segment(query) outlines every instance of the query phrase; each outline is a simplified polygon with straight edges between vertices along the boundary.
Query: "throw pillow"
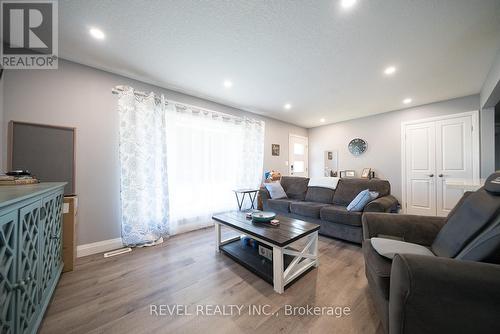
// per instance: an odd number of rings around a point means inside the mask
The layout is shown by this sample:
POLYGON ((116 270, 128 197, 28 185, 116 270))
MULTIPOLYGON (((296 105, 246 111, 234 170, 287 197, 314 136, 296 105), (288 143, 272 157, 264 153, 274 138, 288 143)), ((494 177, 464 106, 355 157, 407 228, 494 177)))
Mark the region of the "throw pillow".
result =
POLYGON ((397 254, 411 254, 418 255, 435 256, 428 248, 420 245, 402 241, 383 238, 377 238, 375 237, 370 239, 371 240, 371 244, 377 253, 382 256, 391 259, 397 254))
POLYGON ((283 188, 279 182, 274 182, 270 183, 265 183, 264 185, 270 194, 271 199, 276 199, 287 198, 287 196, 283 188))
POLYGON ((351 202, 347 207, 348 212, 349 211, 358 212, 363 211, 364 207, 372 200, 372 196, 370 193, 369 189, 368 189, 361 191, 351 202))

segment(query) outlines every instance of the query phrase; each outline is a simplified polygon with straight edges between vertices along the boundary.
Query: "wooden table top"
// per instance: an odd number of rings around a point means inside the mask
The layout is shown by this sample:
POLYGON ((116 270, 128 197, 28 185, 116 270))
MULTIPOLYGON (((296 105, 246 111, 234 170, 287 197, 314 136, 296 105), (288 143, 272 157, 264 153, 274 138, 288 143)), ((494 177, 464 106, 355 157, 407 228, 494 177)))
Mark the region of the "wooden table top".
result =
POLYGON ((246 234, 256 237, 280 247, 283 247, 309 234, 319 230, 320 226, 312 223, 279 215, 275 216, 280 222, 280 226, 274 226, 268 223, 254 223, 251 219, 247 219, 245 212, 236 211, 232 211, 213 215, 212 218, 221 223, 241 231, 246 234))

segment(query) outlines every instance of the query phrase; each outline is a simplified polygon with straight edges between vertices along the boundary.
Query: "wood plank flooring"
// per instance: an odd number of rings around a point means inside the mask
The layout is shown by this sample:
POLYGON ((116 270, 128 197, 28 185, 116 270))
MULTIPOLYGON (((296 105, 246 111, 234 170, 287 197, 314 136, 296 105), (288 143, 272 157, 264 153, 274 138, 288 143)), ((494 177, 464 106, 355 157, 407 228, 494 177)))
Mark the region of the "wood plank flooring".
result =
POLYGON ((320 236, 319 249, 320 267, 307 274, 279 295, 273 291, 273 287, 221 253, 215 253, 215 233, 212 227, 171 237, 161 245, 155 247, 135 249, 130 253, 106 259, 99 254, 78 259, 75 271, 63 274, 40 329, 40 334, 102 333, 272 333, 383 333, 367 289, 363 257, 359 246, 320 236), (204 315, 151 315, 150 305, 176 305, 187 305, 188 312, 195 313, 197 305, 243 305, 242 314, 208 316, 204 315), (286 304, 294 306, 331 306, 350 307, 351 314, 343 317, 306 315, 289 316, 284 313, 286 304), (273 315, 248 315, 249 305, 268 305, 265 310, 272 311, 273 315))

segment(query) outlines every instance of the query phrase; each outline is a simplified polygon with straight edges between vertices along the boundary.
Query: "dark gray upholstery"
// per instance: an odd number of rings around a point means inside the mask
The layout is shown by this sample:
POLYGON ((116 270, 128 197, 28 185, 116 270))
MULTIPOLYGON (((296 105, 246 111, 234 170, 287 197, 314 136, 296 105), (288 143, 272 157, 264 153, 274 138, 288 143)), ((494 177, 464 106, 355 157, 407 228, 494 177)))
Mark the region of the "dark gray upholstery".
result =
POLYGON ((290 205, 290 212, 294 214, 300 215, 304 217, 315 218, 317 219, 320 218, 320 209, 326 206, 328 206, 328 204, 319 203, 311 202, 306 202, 298 201, 296 202, 292 202, 290 205))
POLYGON ((411 215, 396 215, 384 213, 365 213, 362 218, 363 224, 363 239, 369 239, 373 237, 390 236, 401 239, 404 241, 418 244, 429 247, 433 242, 439 232, 446 222, 446 217, 435 217, 411 215))
POLYGON ((320 218, 326 221, 333 222, 361 227, 362 222, 361 221, 362 216, 362 212, 358 212, 348 211, 345 206, 335 205, 330 205, 322 208, 320 212, 320 218))
POLYGON ((361 243, 362 239, 362 218, 363 212, 348 212, 346 208, 352 199, 344 205, 333 204, 335 196, 339 190, 342 194, 342 198, 354 198, 361 190, 370 189, 380 193, 379 197, 365 206, 364 212, 397 212, 399 205, 397 199, 390 195, 390 184, 386 181, 375 179, 370 180, 364 179, 340 179, 336 190, 316 186, 308 187, 309 178, 283 176, 280 181, 289 199, 271 199, 268 191, 263 186, 259 192, 259 199, 262 203, 262 209, 276 212, 294 218, 317 223, 321 226, 319 232, 320 234, 352 242, 361 243), (346 189, 351 187, 355 190, 346 189))
POLYGON ((370 291, 386 332, 397 333, 500 333, 500 322, 497 317, 500 312, 500 222, 500 192, 486 190, 498 188, 487 187, 489 181, 500 177, 500 173, 494 173, 486 182, 486 186, 475 192, 465 194, 447 218, 406 215, 393 215, 382 213, 366 213, 363 217, 363 251, 365 260, 366 274, 370 291), (381 235, 400 238, 406 241, 432 247, 440 252, 439 257, 403 254, 397 254, 392 261, 380 256, 372 247, 370 238, 381 235), (388 276, 388 265, 391 269, 388 276))
POLYGON ((290 211, 290 203, 294 201, 293 200, 287 199, 269 199, 265 208, 265 210, 269 210, 274 211, 281 213, 289 213, 290 211))
POLYGON ((390 195, 385 195, 387 196, 380 197, 372 201, 366 205, 363 211, 364 212, 397 212, 399 202, 398 201, 394 196, 390 195))
POLYGON ((309 178, 301 177, 297 177, 283 176, 280 182, 287 195, 288 199, 304 200, 306 195, 307 190, 309 181, 309 178))
POLYGON ((443 258, 414 255, 396 255, 392 264, 390 284, 389 319, 389 334, 413 333, 439 334, 444 333, 462 334, 477 333, 500 333, 500 266, 489 264, 443 258))
POLYGON ((369 272, 365 275, 369 275, 385 299, 389 300, 390 281, 391 271, 391 267, 392 261, 384 257, 380 256, 373 248, 369 240, 365 240, 362 245, 363 249, 363 253, 365 258, 365 270, 369 272))
POLYGON ((432 250, 436 255, 444 257, 454 257, 468 244, 476 237, 500 215, 500 196, 494 195, 482 188, 474 193, 467 196, 455 209, 448 218, 446 225, 440 231, 432 245, 432 250))
POLYGON ((359 244, 362 239, 362 228, 359 226, 349 225, 321 220, 319 220, 320 229, 319 233, 326 236, 351 242, 359 244))
POLYGON ((373 179, 351 178, 341 178, 339 182, 333 198, 333 203, 339 205, 347 206, 362 190, 368 189, 371 191, 375 191, 379 193, 379 198, 385 196, 390 195, 390 183, 385 180, 373 179))
POLYGON ((494 227, 488 231, 486 231, 483 233, 476 239, 472 242, 459 253, 456 258, 459 259, 473 261, 479 261, 483 262, 499 264, 500 262, 500 217, 497 217, 494 227))
POLYGON ((327 204, 332 203, 333 197, 335 191, 332 189, 321 187, 308 187, 305 198, 306 201, 310 202, 329 203, 327 204))

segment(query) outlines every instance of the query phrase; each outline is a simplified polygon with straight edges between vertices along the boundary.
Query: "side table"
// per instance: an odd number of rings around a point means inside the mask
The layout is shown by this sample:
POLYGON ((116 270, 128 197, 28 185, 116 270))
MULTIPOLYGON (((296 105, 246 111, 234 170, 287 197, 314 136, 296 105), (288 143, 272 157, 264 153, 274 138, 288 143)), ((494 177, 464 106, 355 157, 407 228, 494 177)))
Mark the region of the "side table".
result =
POLYGON ((247 196, 247 193, 249 197, 251 202, 251 209, 255 209, 255 207, 254 203, 258 193, 259 189, 237 189, 232 191, 235 193, 235 194, 238 205, 240 211, 242 210, 242 206, 244 202, 246 194, 247 196), (241 197, 240 199, 240 195, 242 195, 241 197))

